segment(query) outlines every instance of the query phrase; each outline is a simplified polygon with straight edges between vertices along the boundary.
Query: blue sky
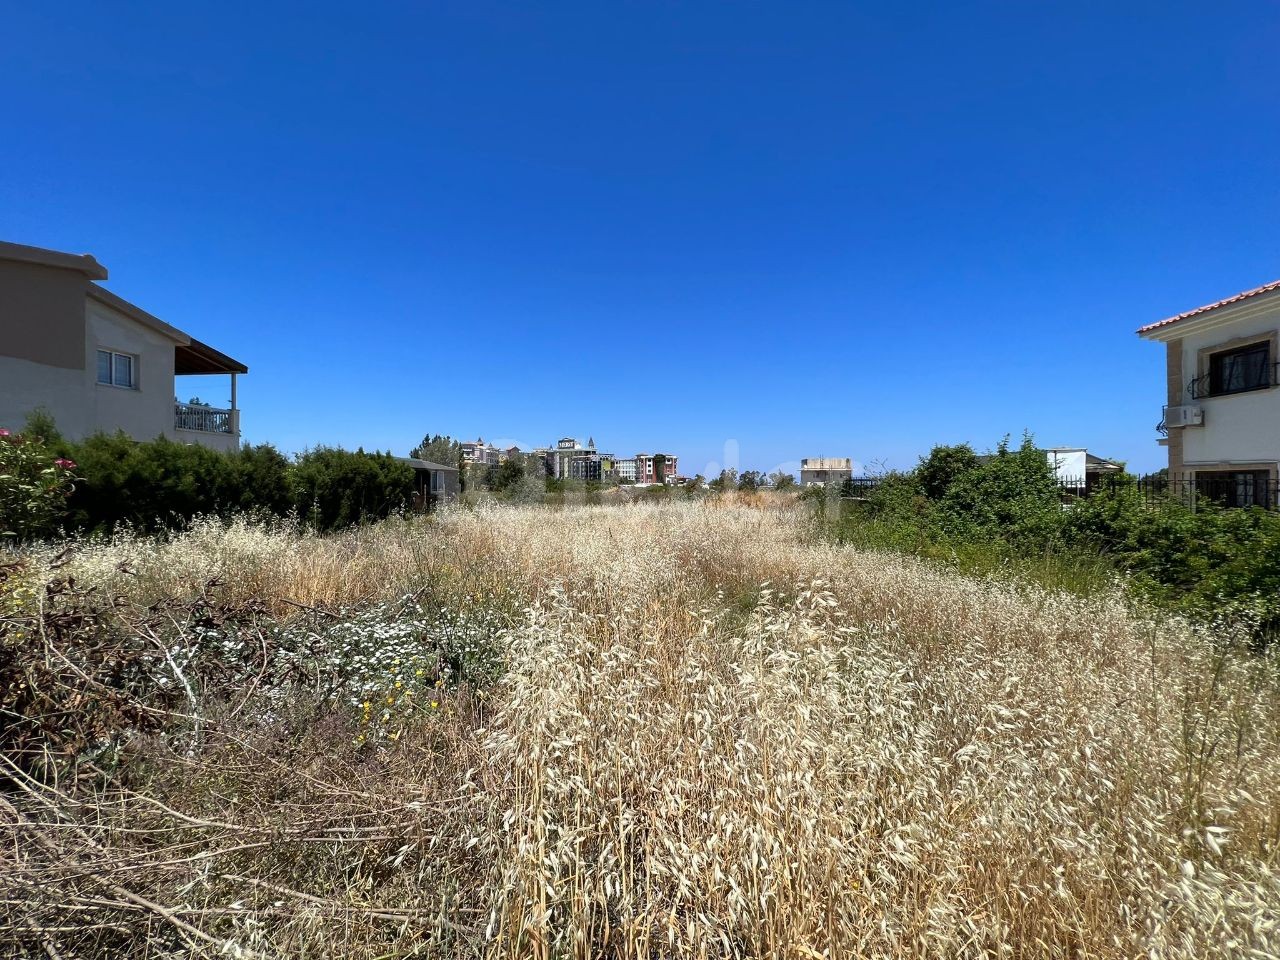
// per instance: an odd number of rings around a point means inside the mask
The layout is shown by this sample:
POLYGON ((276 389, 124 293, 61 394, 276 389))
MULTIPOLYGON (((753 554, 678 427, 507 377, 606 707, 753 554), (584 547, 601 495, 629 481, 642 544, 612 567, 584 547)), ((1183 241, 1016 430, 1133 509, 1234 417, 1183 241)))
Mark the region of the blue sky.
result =
MULTIPOLYGON (((240 391, 245 437, 293 450, 321 442, 405 451, 427 431, 540 443, 576 434, 622 454, 659 448, 680 454, 682 473, 725 462, 726 442, 736 442, 740 467, 766 469, 816 454, 908 467, 934 443, 969 441, 982 448, 1029 428, 1044 445, 1081 445, 1146 469, 1163 463, 1153 437, 1162 397, 1162 348, 1134 336, 1136 326, 1280 277, 1279 8, 1269 4, 1086 4, 616 3, 9 4, 0 38, 0 239, 94 254, 110 268, 112 290, 249 364, 240 391)), ((215 401, 226 389, 192 389, 215 401)))

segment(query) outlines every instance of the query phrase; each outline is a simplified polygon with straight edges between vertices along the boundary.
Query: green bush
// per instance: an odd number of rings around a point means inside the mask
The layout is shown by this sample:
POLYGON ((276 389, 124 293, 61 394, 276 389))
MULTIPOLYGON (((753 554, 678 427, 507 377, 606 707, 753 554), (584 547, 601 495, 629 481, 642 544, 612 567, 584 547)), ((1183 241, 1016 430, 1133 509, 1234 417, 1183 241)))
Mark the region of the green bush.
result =
POLYGON ((955 475, 936 504, 937 522, 948 535, 963 540, 998 538, 1012 544, 1046 549, 1058 540, 1063 523, 1061 491, 1044 454, 1035 448, 1028 435, 1017 451, 1009 451, 1007 439, 1000 444, 994 455, 955 475))
POLYGON ((245 511, 265 512, 280 515, 288 514, 293 505, 292 489, 289 480, 290 464, 287 458, 271 444, 244 445, 235 453, 230 455, 237 494, 233 507, 245 511))
POLYGON ((12 434, 8 429, 0 429, 0 536, 25 540, 52 534, 62 517, 67 497, 72 493, 76 463, 66 457, 59 457, 42 442, 40 437, 12 434))
POLYGON ((941 445, 934 447, 926 457, 922 458, 914 473, 915 479, 923 495, 932 500, 941 499, 954 482, 979 467, 979 457, 968 444, 950 446, 941 445))
POLYGON ((181 524, 201 514, 228 515, 240 501, 235 472, 230 456, 202 447, 177 443, 163 438, 138 444, 122 433, 94 435, 73 446, 83 477, 70 501, 70 526, 84 530, 112 529, 124 523, 144 532, 153 532, 181 524))
POLYGON ((320 447, 308 451, 299 456, 290 473, 290 481, 293 505, 301 519, 321 530, 329 530, 384 517, 408 507, 414 495, 415 475, 411 466, 387 454, 346 451, 340 448, 320 447))
POLYGON ((1280 514, 1258 508, 1224 508, 1203 497, 1192 506, 1174 500, 1153 504, 1146 501, 1132 483, 1121 483, 1078 503, 1072 511, 1065 531, 1070 542, 1111 557, 1116 565, 1132 573, 1139 590, 1166 606, 1197 617, 1238 619, 1254 624, 1259 638, 1269 638, 1280 632, 1280 514))
POLYGON ((953 552, 957 546, 998 546, 1001 557, 1027 549, 1042 551, 1060 544, 1065 517, 1059 488, 1045 457, 1026 437, 1018 450, 1011 452, 1006 438, 991 457, 979 458, 967 446, 935 448, 912 473, 888 473, 853 506, 845 508, 840 527, 846 539, 856 538, 919 552, 938 552, 928 548, 943 547, 953 552))
POLYGON ((74 490, 67 499, 57 521, 72 530, 109 531, 125 523, 148 533, 183 524, 198 515, 226 516, 243 511, 284 515, 294 506, 288 481, 290 462, 271 445, 246 446, 229 454, 163 439, 139 443, 121 433, 94 435, 76 443, 65 440, 47 414, 37 412, 28 418, 23 434, 36 438, 57 456, 77 463, 79 471, 74 490))
POLYGON ((1280 634, 1280 512, 1225 508, 1203 498, 1194 504, 1150 500, 1128 475, 1117 477, 1085 499, 1065 500, 1044 454, 1027 437, 1015 452, 1003 442, 990 457, 977 457, 966 447, 937 447, 910 473, 888 475, 857 502, 839 505, 838 537, 863 548, 905 552, 945 562, 971 574, 1016 573, 1053 587, 1089 592, 1109 584, 1117 571, 1129 572, 1131 585, 1138 593, 1168 608, 1202 619, 1227 619, 1252 626, 1260 642, 1280 634))

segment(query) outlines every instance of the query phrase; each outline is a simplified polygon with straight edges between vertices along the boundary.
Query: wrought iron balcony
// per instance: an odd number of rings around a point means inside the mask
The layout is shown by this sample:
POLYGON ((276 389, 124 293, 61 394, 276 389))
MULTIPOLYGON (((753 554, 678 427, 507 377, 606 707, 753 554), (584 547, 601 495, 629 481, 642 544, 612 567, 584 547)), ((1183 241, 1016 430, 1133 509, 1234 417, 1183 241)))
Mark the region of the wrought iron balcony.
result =
POLYGON ((1260 378, 1256 378, 1252 381, 1246 381, 1241 385, 1224 388, 1216 381, 1222 379, 1210 373, 1193 379, 1188 383, 1187 392, 1190 398, 1198 400, 1207 398, 1225 396, 1254 391, 1280 385, 1280 361, 1268 365, 1260 378))

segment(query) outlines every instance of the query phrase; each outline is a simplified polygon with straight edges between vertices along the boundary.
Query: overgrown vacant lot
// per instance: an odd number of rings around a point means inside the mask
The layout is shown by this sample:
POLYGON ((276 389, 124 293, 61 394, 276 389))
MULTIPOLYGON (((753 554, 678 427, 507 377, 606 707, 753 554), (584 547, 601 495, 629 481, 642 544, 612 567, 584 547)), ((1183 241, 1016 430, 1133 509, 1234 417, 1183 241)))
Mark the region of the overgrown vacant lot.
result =
POLYGON ((709 500, 701 503, 572 509, 494 508, 395 522, 325 538, 244 524, 200 526, 167 542, 133 539, 29 554, 3 587, 4 754, 0 875, 4 949, 56 957, 135 955, 611 957, 1271 957, 1280 952, 1280 701, 1271 660, 1231 648, 1229 638, 1132 611, 1119 595, 1083 599, 1006 583, 973 581, 915 562, 823 544, 806 512, 784 503, 709 500))

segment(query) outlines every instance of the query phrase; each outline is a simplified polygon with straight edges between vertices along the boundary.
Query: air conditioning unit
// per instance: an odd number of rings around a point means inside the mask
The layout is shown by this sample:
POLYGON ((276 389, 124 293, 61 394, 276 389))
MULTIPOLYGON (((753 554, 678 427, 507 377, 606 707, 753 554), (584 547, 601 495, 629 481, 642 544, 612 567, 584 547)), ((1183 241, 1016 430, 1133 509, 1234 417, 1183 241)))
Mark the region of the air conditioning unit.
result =
POLYGON ((1179 406, 1169 406, 1165 408, 1165 423, 1168 428, 1179 427, 1197 426, 1203 424, 1203 408, 1197 405, 1183 405, 1179 406))

